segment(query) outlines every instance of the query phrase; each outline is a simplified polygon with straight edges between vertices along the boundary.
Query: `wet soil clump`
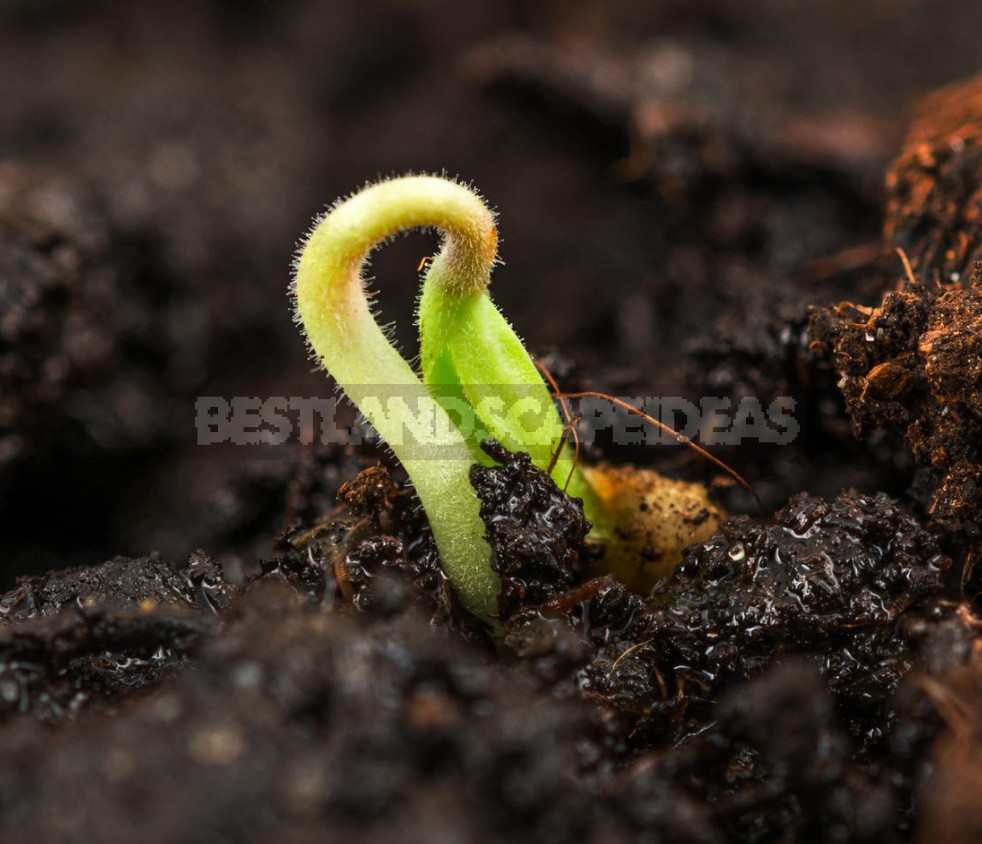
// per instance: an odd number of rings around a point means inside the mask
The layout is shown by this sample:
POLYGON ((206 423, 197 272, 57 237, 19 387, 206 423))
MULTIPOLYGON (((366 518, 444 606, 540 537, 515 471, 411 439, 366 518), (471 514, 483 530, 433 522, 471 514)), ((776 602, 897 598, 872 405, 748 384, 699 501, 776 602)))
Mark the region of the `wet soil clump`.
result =
POLYGON ((484 442, 484 451, 501 465, 488 468, 475 465, 471 472, 471 481, 481 500, 481 516, 487 527, 486 537, 494 553, 494 567, 503 580, 498 598, 500 619, 506 620, 523 606, 536 606, 558 596, 569 588, 581 572, 581 559, 585 538, 591 527, 590 521, 583 516, 582 504, 567 497, 547 475, 535 469, 527 453, 514 455, 496 443, 484 442))
POLYGON ((50 725, 78 719, 89 712, 114 708, 116 702, 157 686, 165 679, 182 671, 202 641, 220 630, 217 614, 229 606, 234 592, 219 565, 199 551, 181 570, 156 557, 133 559, 118 557, 101 565, 52 572, 43 576, 23 578, 15 588, 0 597, 0 722, 23 714, 50 725))
POLYGON ((813 351, 831 362, 856 436, 883 429, 902 439, 920 470, 911 488, 930 520, 939 527, 963 559, 978 551, 982 537, 982 321, 982 266, 979 262, 982 226, 977 207, 982 184, 982 85, 975 79, 932 94, 922 102, 920 116, 908 135, 902 152, 888 170, 885 240, 902 251, 912 270, 873 307, 849 302, 813 311, 810 326, 813 351))

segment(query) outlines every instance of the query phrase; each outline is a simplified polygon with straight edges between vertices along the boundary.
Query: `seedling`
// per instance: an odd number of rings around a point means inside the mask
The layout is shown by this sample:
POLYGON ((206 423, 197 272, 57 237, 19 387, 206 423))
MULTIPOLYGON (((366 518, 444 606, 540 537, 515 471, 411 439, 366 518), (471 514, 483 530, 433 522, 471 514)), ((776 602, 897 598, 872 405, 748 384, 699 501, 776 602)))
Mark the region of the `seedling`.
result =
MULTIPOLYGON (((493 616, 500 584, 492 569, 477 497, 468 479, 472 463, 485 459, 479 443, 490 436, 512 451, 524 451, 568 493, 583 500, 585 513, 594 522, 594 536, 610 542, 612 567, 626 580, 645 586, 620 560, 637 560, 645 549, 673 534, 661 523, 653 528, 644 522, 652 517, 675 524, 686 510, 710 508, 701 486, 669 482, 645 470, 590 468, 588 476, 576 464, 576 449, 566 442, 570 424, 564 425, 545 381, 514 330, 492 302, 488 289, 497 254, 497 231, 493 213, 476 193, 456 182, 432 176, 410 176, 374 184, 335 206, 317 222, 300 251, 295 274, 296 309, 313 353, 389 445, 410 476, 429 519, 445 571, 466 608, 486 620, 493 616), (419 264, 425 270, 418 310, 422 381, 375 321, 362 271, 373 248, 397 234, 412 228, 436 228, 444 237, 438 255, 419 264)), ((700 535, 712 530, 723 515, 713 509, 711 518, 702 517, 700 535)), ((697 532, 674 530, 694 542, 697 532)))
POLYGON ((429 272, 436 268, 456 290, 484 289, 496 254, 497 235, 492 214, 476 195, 462 186, 443 179, 420 176, 391 180, 371 186, 338 204, 318 221, 303 245, 295 267, 296 315, 302 324, 313 353, 388 444, 409 474, 429 521, 445 570, 466 609, 485 619, 493 615, 500 583, 490 564, 492 551, 485 540, 477 496, 468 479, 474 456, 472 447, 375 321, 362 271, 373 248, 405 229, 435 227, 444 234, 444 243, 429 272), (423 432, 427 428, 433 436, 407 436, 407 431, 423 432))

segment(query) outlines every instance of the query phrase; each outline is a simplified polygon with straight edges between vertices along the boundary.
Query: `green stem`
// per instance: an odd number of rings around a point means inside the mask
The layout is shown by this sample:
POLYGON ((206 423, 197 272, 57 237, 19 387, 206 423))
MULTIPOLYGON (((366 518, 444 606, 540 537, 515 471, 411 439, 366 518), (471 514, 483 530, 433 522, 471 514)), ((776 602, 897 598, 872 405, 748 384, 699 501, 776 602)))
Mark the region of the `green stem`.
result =
POLYGON ((446 572, 466 609, 488 620, 494 614, 500 582, 490 565, 492 552, 484 537, 478 499, 468 476, 475 457, 470 446, 378 325, 369 306, 362 270, 372 249, 395 234, 411 228, 436 227, 445 237, 435 262, 445 285, 458 294, 486 289, 496 253, 497 235, 493 216, 478 196, 462 186, 438 177, 417 176, 384 182, 368 187, 335 207, 317 223, 304 245, 295 269, 296 311, 315 355, 393 450, 411 478, 428 517, 446 572), (432 437, 406 437, 406 427, 425 423, 439 434, 432 437), (405 406, 389 401, 388 391, 405 400, 405 406))

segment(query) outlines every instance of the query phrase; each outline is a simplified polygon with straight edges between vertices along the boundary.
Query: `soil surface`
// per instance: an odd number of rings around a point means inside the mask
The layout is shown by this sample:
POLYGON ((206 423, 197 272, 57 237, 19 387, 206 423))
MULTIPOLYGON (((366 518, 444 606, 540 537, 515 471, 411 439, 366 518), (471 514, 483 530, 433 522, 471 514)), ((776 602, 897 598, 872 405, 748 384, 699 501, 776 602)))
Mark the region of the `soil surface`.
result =
MULTIPOLYGON (((982 671, 982 216, 982 83, 974 79, 982 5, 948 0, 880 4, 749 2, 239 3, 133 4, 0 1, 0 840, 47 842, 343 841, 700 842, 978 840, 982 671), (639 596, 607 574, 581 508, 523 456, 486 443, 490 464, 471 471, 502 585, 493 631, 460 610, 408 478, 380 445, 197 446, 194 405, 198 396, 332 396, 333 385, 307 361, 286 294, 293 244, 325 204, 379 175, 414 169, 461 174, 499 208, 504 264, 494 272, 493 296, 565 390, 645 396, 793 399, 800 432, 791 444, 711 447, 751 482, 763 505, 688 449, 597 440, 583 454, 708 484, 732 517, 708 540, 689 546, 674 574, 639 596)), ((374 258, 381 313, 410 357, 417 266, 437 241, 413 234, 374 258)))

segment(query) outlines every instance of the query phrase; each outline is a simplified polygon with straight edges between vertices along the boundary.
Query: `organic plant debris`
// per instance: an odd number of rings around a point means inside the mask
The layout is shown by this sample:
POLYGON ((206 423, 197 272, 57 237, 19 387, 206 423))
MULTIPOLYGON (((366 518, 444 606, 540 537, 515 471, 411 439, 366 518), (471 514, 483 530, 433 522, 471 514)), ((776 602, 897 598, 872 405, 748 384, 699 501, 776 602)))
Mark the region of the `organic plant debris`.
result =
MULTIPOLYGON (((464 842, 976 841, 979 832, 982 545, 982 234, 982 83, 972 79, 982 7, 956 2, 869 4, 505 2, 479 4, 209 3, 162 6, 3 0, 1 7, 0 108, 0 841, 464 842), (471 475, 502 586, 493 630, 460 609, 408 478, 377 443, 288 446, 278 450, 195 447, 194 402, 199 395, 331 395, 331 385, 305 359, 285 294, 294 237, 325 204, 378 174, 412 169, 461 174, 498 206, 505 264, 494 272, 494 298, 567 391, 730 398, 794 396, 801 432, 791 445, 713 448, 752 482, 764 509, 688 450, 584 442, 582 459, 637 463, 710 486, 733 517, 645 596, 607 576, 581 507, 523 456, 490 441, 471 475)), ((373 261, 384 319, 396 318, 407 346, 418 262, 435 244, 415 237, 392 244, 373 261)))
POLYGON ((969 554, 982 536, 982 279, 980 275, 982 224, 977 200, 982 189, 982 127, 976 122, 982 100, 982 85, 969 81, 938 92, 923 102, 922 112, 887 175, 888 203, 884 237, 909 260, 912 273, 874 307, 845 303, 815 311, 810 319, 814 351, 832 360, 854 429, 859 436, 877 426, 901 435, 921 470, 912 489, 936 524, 969 554))

